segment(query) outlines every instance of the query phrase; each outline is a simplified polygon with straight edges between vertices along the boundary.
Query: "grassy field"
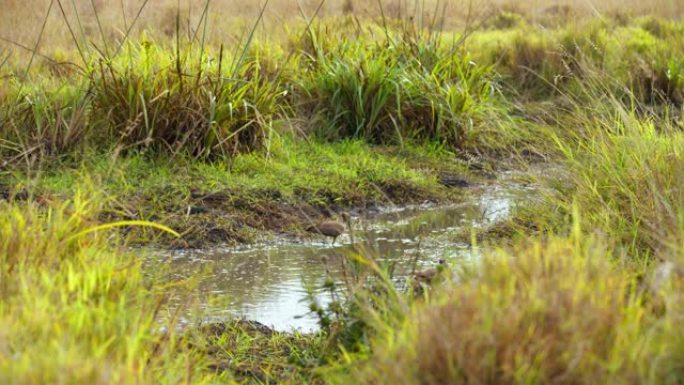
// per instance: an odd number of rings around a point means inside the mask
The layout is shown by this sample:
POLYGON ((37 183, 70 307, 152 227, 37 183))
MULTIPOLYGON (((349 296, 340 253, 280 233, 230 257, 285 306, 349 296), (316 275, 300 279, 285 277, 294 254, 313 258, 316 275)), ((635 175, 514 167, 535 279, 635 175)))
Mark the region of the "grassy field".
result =
POLYGON ((86 384, 132 383, 497 384, 680 384, 684 379, 684 189, 684 37, 683 6, 676 1, 530 2, 382 2, 383 6, 355 1, 189 2, 32 1, 4 3, 0 26, 0 382, 16 384, 63 383, 86 384), (130 246, 181 247, 249 243, 265 235, 302 236, 309 223, 341 211, 371 205, 454 200, 469 191, 444 186, 445 176, 483 183, 502 170, 553 169, 525 176, 548 192, 543 199, 520 204, 508 220, 469 236, 484 253, 478 266, 451 266, 436 286, 421 295, 397 290, 377 255, 360 249, 348 256, 353 286, 328 288, 340 299, 322 308, 311 305, 322 329, 315 334, 279 333, 252 322, 236 321, 183 328, 167 305, 173 296, 191 289, 196 282, 169 283, 160 278, 166 271, 148 271, 130 246))

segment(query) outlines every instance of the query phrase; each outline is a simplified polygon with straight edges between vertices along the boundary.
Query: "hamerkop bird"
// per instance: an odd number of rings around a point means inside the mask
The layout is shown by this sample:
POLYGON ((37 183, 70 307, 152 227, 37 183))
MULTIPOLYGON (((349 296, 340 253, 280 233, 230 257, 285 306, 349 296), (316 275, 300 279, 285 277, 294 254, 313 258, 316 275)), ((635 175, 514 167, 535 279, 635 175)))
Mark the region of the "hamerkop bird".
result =
POLYGON ((343 213, 340 215, 344 222, 344 223, 334 220, 328 220, 315 225, 310 226, 305 230, 330 237, 332 237, 332 244, 333 246, 338 236, 339 236, 344 232, 347 227, 351 228, 350 223, 350 217, 347 213, 343 213))

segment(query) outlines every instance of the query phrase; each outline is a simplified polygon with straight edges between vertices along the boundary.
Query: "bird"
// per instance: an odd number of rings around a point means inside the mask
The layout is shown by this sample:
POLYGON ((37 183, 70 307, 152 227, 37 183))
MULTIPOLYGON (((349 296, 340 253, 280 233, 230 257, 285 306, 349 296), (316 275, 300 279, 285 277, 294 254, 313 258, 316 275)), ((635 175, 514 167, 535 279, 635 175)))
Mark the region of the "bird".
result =
POLYGON ((344 222, 344 223, 334 220, 328 220, 320 223, 316 225, 312 225, 307 228, 306 231, 324 235, 332 238, 332 244, 333 246, 337 238, 345 231, 347 227, 351 228, 350 223, 350 217, 348 213, 343 213, 340 215, 344 222))
POLYGON ((421 271, 416 272, 412 275, 417 288, 421 288, 425 285, 430 285, 436 277, 448 267, 448 265, 444 259, 440 259, 437 266, 432 268, 421 271))

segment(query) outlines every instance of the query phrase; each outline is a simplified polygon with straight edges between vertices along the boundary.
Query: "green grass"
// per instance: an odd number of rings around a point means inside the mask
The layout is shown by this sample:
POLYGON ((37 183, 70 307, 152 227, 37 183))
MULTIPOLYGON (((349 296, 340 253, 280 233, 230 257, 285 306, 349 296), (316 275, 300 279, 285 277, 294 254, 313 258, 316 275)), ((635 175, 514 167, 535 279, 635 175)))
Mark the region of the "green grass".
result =
MULTIPOLYGON (((34 179, 22 179, 21 184, 39 184, 35 187, 44 193, 53 194, 63 194, 69 192, 72 185, 89 176, 103 178, 102 183, 114 197, 124 198, 139 193, 150 195, 164 188, 170 189, 169 193, 187 196, 193 191, 213 192, 231 189, 236 191, 265 190, 277 191, 286 199, 297 199, 301 190, 329 192, 338 202, 329 202, 348 206, 362 199, 384 199, 383 195, 375 188, 384 184, 404 183, 410 188, 427 191, 438 189, 435 173, 438 169, 464 170, 462 165, 440 165, 441 160, 450 158, 449 152, 440 153, 427 147, 423 151, 427 159, 420 159, 420 167, 430 167, 420 171, 414 168, 413 158, 397 149, 386 148, 382 152, 360 141, 347 141, 330 144, 312 142, 308 144, 295 143, 288 138, 273 146, 268 157, 261 153, 242 154, 225 163, 207 163, 184 159, 160 157, 150 157, 142 155, 122 157, 114 161, 100 157, 87 161, 78 169, 61 168, 41 175, 34 179)), ((317 195, 311 199, 321 199, 317 195)))
MULTIPOLYGON (((621 23, 610 19, 598 19, 547 30, 523 23, 513 29, 477 31, 465 39, 459 34, 418 31, 408 26, 357 25, 349 20, 320 21, 303 34, 294 32, 287 44, 253 39, 229 48, 151 41, 127 42, 116 57, 83 56, 80 73, 69 66, 70 73, 54 70, 54 64, 33 67, 30 78, 19 82, 23 69, 10 64, 5 67, 0 112, 0 152, 13 163, 65 158, 89 148, 99 152, 150 152, 217 160, 256 150, 268 150, 276 137, 286 132, 329 139, 356 138, 376 144, 400 144, 411 141, 436 141, 462 153, 506 150, 531 138, 525 130, 519 130, 520 120, 510 117, 520 100, 539 100, 583 93, 584 83, 597 81, 620 101, 634 96, 641 104, 662 105, 664 101, 680 107, 684 99, 684 52, 675 43, 684 36, 680 24, 650 18, 621 23)), ((77 60, 77 56, 60 51, 58 55, 77 60)))
POLYGON ((297 332, 291 333, 275 332, 265 327, 255 327, 244 321, 205 325, 191 331, 188 337, 189 344, 206 355, 210 363, 209 366, 219 372, 233 373, 237 381, 257 383, 265 383, 274 382, 288 384, 324 384, 321 374, 317 371, 325 362, 325 356, 330 353, 325 349, 325 340, 323 334, 303 335, 297 332))
POLYGON ((169 293, 156 283, 144 277, 139 258, 108 244, 104 232, 79 235, 94 226, 93 215, 98 208, 95 195, 78 193, 74 199, 50 210, 41 210, 33 204, 11 205, 1 201, 0 252, 1 297, 0 320, 2 327, 0 358, 0 376, 3 382, 19 384, 46 383, 75 383, 150 382, 181 383, 190 375, 199 383, 209 383, 210 376, 202 366, 203 358, 179 344, 174 324, 165 325, 169 333, 164 333, 156 318, 169 293))
POLYGON ((316 142, 301 143, 295 139, 284 136, 273 141, 269 154, 258 152, 236 155, 228 162, 202 162, 190 158, 146 155, 126 155, 114 159, 97 155, 86 157, 78 168, 66 166, 35 172, 17 171, 2 178, 11 192, 23 191, 47 205, 71 197, 73 186, 90 186, 102 194, 103 208, 100 220, 151 220, 164 223, 183 234, 179 240, 144 228, 133 231, 141 235, 140 241, 156 240, 161 244, 181 245, 186 241, 195 246, 219 242, 247 242, 269 231, 301 234, 310 221, 335 211, 372 204, 385 205, 432 200, 446 200, 459 196, 459 191, 451 191, 439 184, 438 175, 443 172, 471 175, 462 163, 448 164, 454 155, 441 146, 411 145, 411 151, 392 147, 375 148, 360 140, 344 141, 331 144, 316 142), (213 230, 222 232, 223 237, 212 242, 206 235, 213 230), (186 215, 189 207, 201 208, 204 212, 198 215, 186 215))
POLYGON ((573 205, 578 207, 586 227, 600 229, 616 239, 623 245, 626 258, 639 259, 640 255, 666 254, 669 248, 678 246, 684 227, 683 216, 684 198, 681 188, 683 182, 679 166, 682 162, 684 154, 684 138, 679 130, 672 127, 665 121, 644 121, 625 113, 622 121, 616 120, 611 130, 590 129, 588 137, 561 144, 566 160, 567 168, 571 174, 571 184, 564 192, 562 202, 565 212, 571 211, 573 205))
MULTIPOLYGON (((513 92, 518 98, 542 100, 564 94, 582 94, 586 83, 601 79, 599 84, 620 99, 634 93, 642 103, 659 104, 664 101, 682 105, 682 79, 681 64, 684 53, 676 41, 682 38, 684 31, 679 23, 649 18, 637 19, 621 22, 606 17, 582 21, 551 29, 546 29, 524 24, 510 30, 492 30, 475 33, 466 43, 476 61, 497 62, 496 68, 510 88, 506 91, 513 92)), ((590 105, 591 99, 586 99, 585 103, 590 105)))
MULTIPOLYGON (((184 293, 192 287, 192 282, 170 282, 164 276, 167 268, 162 264, 154 271, 143 268, 143 260, 138 253, 116 245, 121 243, 110 229, 95 231, 100 204, 99 193, 82 191, 76 193, 73 199, 48 209, 29 203, 23 204, 0 202, 0 326, 0 381, 15 384, 62 383, 104 384, 119 383, 210 384, 241 383, 245 380, 267 381, 271 379, 293 383, 321 382, 312 369, 321 364, 324 347, 321 335, 301 335, 263 331, 248 323, 229 323, 190 329, 180 327, 177 313, 167 309, 170 297, 184 293)), ((186 302, 179 310, 194 305, 186 302)))
POLYGON ((135 45, 129 43, 119 56, 105 62, 91 58, 82 75, 40 77, 29 83, 4 82, 7 89, 1 115, 0 136, 9 144, 1 148, 5 155, 39 159, 69 156, 92 147, 100 152, 145 151, 185 155, 201 158, 229 157, 240 152, 266 147, 274 134, 274 122, 284 111, 279 104, 285 93, 281 79, 269 79, 257 58, 248 57, 238 61, 222 51, 204 52, 189 48, 181 53, 148 41, 135 45), (217 56, 210 60, 203 54, 217 56))
POLYGON ((680 24, 646 17, 625 22, 603 18, 547 30, 523 23, 512 29, 477 31, 465 38, 460 34, 427 32, 391 22, 386 28, 344 20, 318 21, 305 33, 294 31, 287 42, 250 39, 230 47, 211 47, 196 43, 155 42, 146 38, 125 44, 117 56, 101 58, 95 52, 81 59, 74 53, 55 52, 57 56, 82 63, 80 70, 51 63, 35 65, 28 79, 21 80, 24 69, 13 64, 3 67, 0 119, 1 152, 10 163, 46 161, 56 158, 68 158, 88 148, 100 152, 153 152, 215 160, 228 159, 239 153, 269 149, 276 137, 286 132, 329 139, 358 138, 376 144, 400 144, 411 141, 437 141, 460 153, 504 151, 531 139, 528 132, 518 129, 522 121, 510 116, 522 101, 582 95, 585 83, 599 80, 601 86, 624 102, 631 97, 650 106, 662 106, 664 102, 680 107, 684 101, 684 53, 675 42, 684 37, 680 24))
MULTIPOLYGON (((313 70, 299 82, 305 103, 310 98, 307 108, 313 110, 319 121, 317 132, 328 139, 351 138, 362 138, 374 143, 402 143, 406 140, 432 140, 447 144, 453 148, 463 150, 478 146, 478 133, 494 121, 503 119, 495 75, 490 66, 473 62, 455 47, 442 40, 441 35, 402 35, 393 31, 385 41, 369 42, 362 40, 331 47, 319 47, 309 61, 313 70)), ((327 40, 328 35, 315 35, 314 41, 327 40)))
POLYGON ((522 242, 513 247, 487 251, 476 271, 454 267, 460 274, 459 279, 432 293, 427 301, 408 302, 408 308, 400 312, 386 312, 387 307, 396 307, 396 299, 391 295, 380 301, 376 295, 373 309, 364 301, 355 302, 367 311, 353 313, 371 325, 370 353, 361 354, 339 364, 331 376, 331 383, 422 384, 439 384, 448 383, 547 384, 638 383, 647 384, 678 383, 682 374, 678 361, 681 356, 681 333, 675 326, 682 309, 677 289, 682 285, 682 276, 669 276, 656 291, 651 291, 656 279, 648 275, 638 287, 632 274, 612 263, 613 244, 586 234, 578 226, 575 235, 522 242), (666 304, 664 312, 660 300, 666 304))
POLYGON ((467 384, 679 384, 684 376, 681 290, 684 286, 684 222, 682 109, 684 80, 681 22, 646 19, 603 18, 541 29, 522 20, 500 20, 462 42, 457 32, 430 33, 391 21, 380 26, 347 19, 321 22, 281 43, 254 40, 232 48, 183 46, 145 41, 128 44, 117 58, 85 58, 85 73, 79 77, 38 65, 21 81, 16 67, 0 80, 0 154, 2 158, 0 220, 0 381, 16 383, 220 383, 231 382, 467 384), (469 171, 483 159, 491 164, 542 171, 525 177, 544 188, 543 200, 523 203, 508 222, 475 235, 484 256, 476 266, 451 266, 459 276, 420 295, 399 292, 373 254, 363 249, 348 255, 350 286, 325 288, 338 292, 337 301, 324 308, 313 308, 323 326, 319 334, 276 333, 236 321, 179 331, 173 321, 160 321, 159 313, 175 286, 161 286, 126 246, 134 242, 181 246, 250 241, 268 231, 298 234, 311 218, 372 203, 408 202, 454 197, 437 182, 442 171, 479 179, 469 171), (179 231, 181 240, 154 227, 91 230, 120 220, 151 220, 179 231))

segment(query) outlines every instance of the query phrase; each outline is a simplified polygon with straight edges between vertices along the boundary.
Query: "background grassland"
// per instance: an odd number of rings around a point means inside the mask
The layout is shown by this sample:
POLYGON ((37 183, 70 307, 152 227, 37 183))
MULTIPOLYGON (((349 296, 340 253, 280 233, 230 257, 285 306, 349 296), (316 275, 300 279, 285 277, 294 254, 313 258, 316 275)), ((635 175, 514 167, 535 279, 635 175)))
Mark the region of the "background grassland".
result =
MULTIPOLYGON (((523 18, 536 23, 554 25, 584 20, 597 15, 625 17, 651 15, 671 19, 680 18, 684 11, 682 4, 674 0, 641 1, 637 0, 604 0, 591 2, 574 0, 535 0, 522 2, 513 0, 454 0, 450 1, 430 0, 420 1, 394 0, 382 1, 382 8, 375 2, 355 0, 331 0, 327 1, 303 0, 299 2, 286 0, 270 0, 264 15, 265 22, 261 28, 263 35, 274 36, 283 25, 301 23, 301 12, 326 18, 350 14, 362 19, 380 19, 382 15, 394 19, 414 19, 421 27, 435 24, 450 29, 461 27, 469 22, 481 20, 485 16, 504 15, 493 19, 505 26, 512 19, 523 18)), ((208 19, 207 35, 212 42, 224 43, 239 36, 246 25, 250 25, 261 12, 262 3, 239 0, 189 1, 156 0, 149 2, 142 0, 121 1, 61 1, 61 9, 55 1, 46 23, 46 32, 39 46, 50 51, 55 48, 73 48, 70 31, 64 23, 63 12, 78 37, 95 41, 104 38, 111 41, 121 38, 130 27, 132 36, 139 36, 141 31, 147 31, 157 38, 175 36, 177 15, 180 7, 180 26, 183 36, 201 36, 203 32, 203 19, 208 19), (140 12, 141 6, 146 3, 144 10, 140 12)), ((9 0, 4 2, 3 22, 0 28, 0 37, 33 48, 52 0, 33 0, 25 1, 9 0)), ((106 49, 100 40, 99 50, 106 49)), ((12 44, 5 40, 2 47, 12 44)))
POLYGON ((464 35, 416 31, 408 27, 382 28, 350 24, 334 30, 330 21, 311 27, 304 37, 282 46, 260 41, 229 50, 190 43, 182 48, 147 40, 126 45, 118 56, 98 62, 97 55, 84 59, 83 75, 64 75, 35 65, 32 78, 21 81, 21 70, 9 63, 4 83, 1 133, 5 141, 0 149, 9 162, 33 163, 88 150, 114 152, 149 151, 209 160, 254 150, 268 150, 277 135, 288 133, 329 140, 359 138, 377 144, 400 144, 415 141, 437 141, 462 154, 482 151, 501 152, 533 140, 519 116, 551 120, 557 108, 542 105, 536 110, 530 102, 568 97, 589 101, 609 93, 621 102, 636 101, 640 108, 659 114, 669 106, 680 106, 684 100, 682 49, 676 43, 684 34, 678 23, 653 19, 636 19, 629 23, 597 20, 582 27, 559 27, 549 32, 523 22, 513 30, 475 32, 464 43, 453 44, 464 35))
MULTIPOLYGON (((563 384, 677 384, 682 382, 684 258, 683 174, 684 34, 679 1, 576 3, 572 2, 480 3, 388 2, 383 9, 357 2, 327 2, 308 28, 293 2, 273 1, 261 16, 258 3, 215 1, 206 14, 200 3, 154 2, 135 19, 141 2, 4 2, 0 30, 0 220, 0 383, 250 383, 563 384), (385 267, 362 249, 348 256, 354 285, 327 288, 340 294, 330 306, 312 308, 322 320, 320 333, 305 336, 274 332, 249 323, 232 322, 180 330, 173 314, 161 314, 170 295, 192 283, 164 286, 124 245, 157 238, 170 243, 174 236, 157 228, 123 234, 106 226, 145 219, 161 222, 204 241, 215 227, 232 232, 238 223, 216 222, 209 228, 195 227, 207 217, 189 215, 193 209, 246 214, 240 220, 259 234, 270 225, 256 220, 294 203, 307 217, 274 217, 282 229, 301 227, 309 217, 385 199, 396 202, 445 196, 437 178, 443 172, 473 177, 482 160, 499 167, 513 158, 519 168, 533 162, 558 171, 529 177, 552 192, 539 203, 523 203, 508 223, 485 232, 482 263, 476 267, 453 266, 454 276, 421 296, 396 291, 385 267), (467 25, 480 27, 472 33, 463 29, 467 25)), ((318 3, 302 2, 304 13, 312 16, 318 3)), ((248 242, 255 233, 229 233, 248 242)))

